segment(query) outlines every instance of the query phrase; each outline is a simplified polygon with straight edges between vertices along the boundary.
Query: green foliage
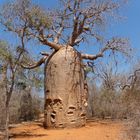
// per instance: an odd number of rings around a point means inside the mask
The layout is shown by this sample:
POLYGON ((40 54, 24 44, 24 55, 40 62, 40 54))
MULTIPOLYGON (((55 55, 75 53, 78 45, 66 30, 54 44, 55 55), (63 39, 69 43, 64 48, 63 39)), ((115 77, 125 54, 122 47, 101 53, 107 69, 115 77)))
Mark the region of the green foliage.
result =
POLYGON ((16 79, 17 79, 16 82, 16 86, 21 89, 25 89, 27 87, 32 86, 30 87, 35 88, 39 90, 43 88, 43 71, 42 73, 41 68, 36 68, 38 69, 30 70, 21 69, 21 71, 19 71, 17 76, 16 79))
POLYGON ((91 73, 89 72, 93 72, 93 68, 88 66, 87 65, 85 69, 84 69, 86 74, 91 73))
POLYGON ((20 88, 24 88, 28 86, 35 87, 38 89, 42 88, 43 82, 43 78, 41 68, 37 68, 31 71, 32 70, 26 70, 21 67, 21 63, 32 63, 34 62, 33 58, 31 58, 29 53, 25 50, 22 50, 22 48, 18 46, 14 48, 16 49, 15 50, 8 46, 10 45, 4 41, 0 41, 0 74, 4 74, 4 72, 7 68, 8 71, 7 76, 8 79, 6 80, 9 81, 9 85, 11 82, 11 78, 9 76, 11 72, 10 66, 11 67, 12 67, 14 71, 16 67, 17 68, 14 74, 15 76, 15 81, 14 81, 17 87, 18 86, 20 88), (22 54, 22 55, 21 59, 17 60, 21 52, 22 54))
POLYGON ((7 43, 4 41, 0 41, 0 55, 1 63, 3 61, 10 60, 12 57, 12 53, 11 55, 10 50, 7 43))
POLYGON ((24 29, 24 34, 27 38, 34 37, 35 34, 41 34, 39 33, 43 30, 47 30, 51 27, 50 26, 52 23, 51 16, 50 18, 46 11, 40 8, 39 6, 32 4, 30 0, 17 0, 12 3, 6 3, 3 7, 0 18, 2 23, 3 24, 4 24, 9 31, 12 31, 18 33, 19 36, 21 36, 24 29))
POLYGON ((42 10, 39 6, 33 6, 32 9, 29 10, 29 8, 26 12, 26 15, 28 19, 28 23, 30 28, 34 28, 38 30, 42 29, 41 28, 45 29, 49 29, 50 25, 50 20, 46 13, 43 11, 42 10))

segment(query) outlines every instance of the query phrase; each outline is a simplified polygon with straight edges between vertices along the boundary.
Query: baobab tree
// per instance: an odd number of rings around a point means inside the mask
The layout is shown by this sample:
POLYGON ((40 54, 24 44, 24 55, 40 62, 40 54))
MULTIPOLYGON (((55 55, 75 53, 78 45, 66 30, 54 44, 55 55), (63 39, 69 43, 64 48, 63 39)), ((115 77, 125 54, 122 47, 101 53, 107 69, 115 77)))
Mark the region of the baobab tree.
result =
POLYGON ((45 98, 44 117, 45 117, 44 126, 49 128, 53 127, 57 128, 68 127, 79 127, 85 125, 86 120, 86 116, 87 96, 88 88, 86 82, 86 78, 84 73, 84 69, 85 65, 83 60, 88 60, 93 61, 104 56, 104 53, 107 51, 118 52, 127 55, 129 50, 129 44, 127 39, 115 37, 109 40, 100 48, 98 53, 94 55, 92 54, 86 54, 78 51, 78 46, 82 43, 95 40, 99 41, 102 39, 96 30, 99 26, 104 24, 108 20, 115 15, 115 11, 117 11, 121 5, 122 0, 118 1, 110 0, 59 0, 62 6, 58 9, 45 11, 40 6, 32 4, 30 0, 17 0, 10 4, 4 4, 1 16, 1 22, 7 30, 13 32, 17 34, 20 39, 22 34, 22 42, 27 41, 34 39, 40 42, 40 43, 49 47, 53 50, 51 53, 46 52, 42 52, 43 57, 35 64, 22 64, 22 67, 30 69, 35 68, 45 62, 44 73, 45 74, 44 87, 45 98))

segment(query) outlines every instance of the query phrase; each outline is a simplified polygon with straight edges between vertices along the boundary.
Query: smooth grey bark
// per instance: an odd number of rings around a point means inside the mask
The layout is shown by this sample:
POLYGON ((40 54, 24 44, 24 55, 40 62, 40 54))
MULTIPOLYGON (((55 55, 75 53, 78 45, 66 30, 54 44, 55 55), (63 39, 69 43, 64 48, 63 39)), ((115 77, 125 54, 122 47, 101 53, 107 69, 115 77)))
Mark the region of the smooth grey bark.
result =
POLYGON ((80 127, 85 125, 86 121, 86 114, 87 98, 86 100, 87 94, 87 87, 86 80, 84 74, 83 66, 81 56, 73 47, 69 46, 68 47, 64 47, 62 48, 53 55, 47 63, 45 69, 45 111, 44 115, 45 117, 44 126, 48 128, 54 128, 75 127, 80 127))

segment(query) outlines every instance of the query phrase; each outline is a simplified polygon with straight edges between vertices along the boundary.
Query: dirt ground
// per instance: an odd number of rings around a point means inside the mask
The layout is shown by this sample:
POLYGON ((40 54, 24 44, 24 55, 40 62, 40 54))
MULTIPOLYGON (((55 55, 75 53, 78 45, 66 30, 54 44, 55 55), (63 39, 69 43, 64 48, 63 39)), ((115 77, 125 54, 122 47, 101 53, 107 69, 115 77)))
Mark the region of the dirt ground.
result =
POLYGON ((109 120, 103 121, 95 121, 91 120, 93 121, 88 121, 86 126, 81 128, 70 129, 52 130, 48 130, 43 128, 41 122, 32 122, 24 123, 17 125, 16 126, 16 127, 11 128, 10 133, 11 131, 11 140, 124 140, 123 135, 124 127, 123 123, 114 121, 107 121, 109 120))

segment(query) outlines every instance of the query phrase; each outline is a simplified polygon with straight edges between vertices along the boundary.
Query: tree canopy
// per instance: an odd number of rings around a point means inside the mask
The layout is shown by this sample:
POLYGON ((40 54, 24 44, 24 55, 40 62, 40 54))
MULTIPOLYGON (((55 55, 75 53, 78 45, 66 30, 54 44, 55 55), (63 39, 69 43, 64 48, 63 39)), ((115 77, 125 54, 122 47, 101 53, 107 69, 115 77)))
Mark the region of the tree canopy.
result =
MULTIPOLYGON (((100 26, 105 24, 108 21, 115 16, 119 8, 124 4, 124 0, 116 0, 118 1, 110 0, 65 0, 67 1, 59 0, 61 4, 61 8, 57 9, 45 10, 38 5, 33 4, 30 0, 20 0, 22 1, 15 0, 14 2, 6 4, 3 7, 2 12, 0 17, 2 25, 9 31, 16 33, 20 38, 22 43, 31 39, 35 39, 44 45, 48 46, 56 51, 63 47, 70 46, 74 47, 79 46, 81 42, 96 41, 94 40, 101 41, 102 37, 97 30, 100 26)), ((84 59, 94 60, 99 57, 103 57, 103 55, 107 50, 111 50, 113 53, 118 52, 129 56, 130 49, 131 51, 129 42, 127 38, 113 37, 105 42, 100 50, 97 54, 89 54, 81 53, 81 57, 84 59)), ((93 45, 93 50, 95 47, 93 45)))

